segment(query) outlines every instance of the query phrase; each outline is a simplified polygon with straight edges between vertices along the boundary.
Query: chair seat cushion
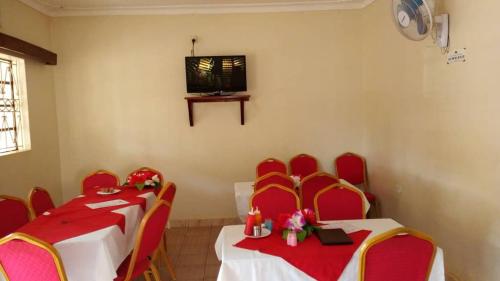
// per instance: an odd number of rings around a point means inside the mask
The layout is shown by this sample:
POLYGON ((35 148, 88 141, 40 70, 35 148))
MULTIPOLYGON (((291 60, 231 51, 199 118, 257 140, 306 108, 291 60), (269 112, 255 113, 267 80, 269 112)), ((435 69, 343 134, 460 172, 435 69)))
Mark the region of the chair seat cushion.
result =
POLYGON ((376 196, 373 194, 369 192, 364 192, 364 194, 367 199, 369 203, 375 203, 376 201, 376 196))
MULTIPOLYGON (((116 281, 121 281, 125 280, 130 263, 131 255, 130 255, 122 262, 117 271, 117 275, 119 275, 113 280, 116 281)), ((135 267, 132 274, 131 279, 133 279, 139 276, 145 272, 149 267, 150 263, 149 259, 144 259, 146 260, 136 262, 135 267)))

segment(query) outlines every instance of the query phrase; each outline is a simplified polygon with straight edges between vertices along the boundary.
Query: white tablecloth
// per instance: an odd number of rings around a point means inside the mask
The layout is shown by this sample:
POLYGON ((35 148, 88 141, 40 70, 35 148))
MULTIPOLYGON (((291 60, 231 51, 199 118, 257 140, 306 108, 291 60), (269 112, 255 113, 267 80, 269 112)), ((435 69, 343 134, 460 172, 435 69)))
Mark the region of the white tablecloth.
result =
MULTIPOLYGON (((249 210, 249 199, 253 193, 254 187, 253 188, 254 182, 238 182, 234 184, 235 199, 237 208, 238 215, 241 221, 245 222, 246 217, 249 210)), ((363 193, 364 202, 366 209, 365 208, 367 214, 370 207, 370 204, 366 198, 363 193)), ((341 178, 340 183, 356 188, 358 188, 344 180, 341 178)))
MULTIPOLYGON (((116 277, 116 271, 121 263, 126 258, 133 248, 138 227, 143 216, 144 212, 139 205, 136 205, 114 210, 113 212, 125 215, 125 232, 123 233, 118 226, 114 225, 103 229, 58 242, 53 245, 60 254, 69 281, 112 281, 116 277)), ((155 201, 156 197, 152 191, 138 196, 146 198, 146 211, 152 207, 155 201)), ((4 281, 2 276, 0 274, 0 281, 4 281)))
MULTIPOLYGON (((232 281, 236 280, 243 281, 282 280, 292 281, 307 280, 315 280, 298 269, 289 264, 281 258, 274 256, 232 246, 243 239, 244 225, 236 225, 234 226, 227 226, 222 229, 215 244, 215 248, 217 256, 222 262, 217 281, 232 281)), ((387 231, 402 226, 392 219, 368 219, 366 220, 359 220, 339 221, 323 222, 329 224, 333 227, 342 227, 347 233, 361 229, 366 229, 372 231, 366 239, 387 231)), ((339 278, 340 281, 358 281, 359 259, 359 247, 339 278)), ((443 257, 442 249, 438 248, 436 254, 432 270, 429 281, 445 281, 443 257)))

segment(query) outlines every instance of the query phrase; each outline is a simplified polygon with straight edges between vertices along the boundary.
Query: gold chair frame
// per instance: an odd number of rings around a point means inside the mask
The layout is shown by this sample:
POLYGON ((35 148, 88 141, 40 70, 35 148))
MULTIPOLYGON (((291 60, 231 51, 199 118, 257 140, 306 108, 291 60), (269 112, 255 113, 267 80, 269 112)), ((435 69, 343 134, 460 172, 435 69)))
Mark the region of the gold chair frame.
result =
POLYGON ((114 173, 107 170, 101 169, 100 169, 86 175, 81 181, 81 194, 85 193, 84 192, 84 183, 85 179, 94 175, 101 174, 105 174, 113 176, 116 180, 117 185, 120 185, 120 179, 118 175, 114 173))
POLYGON ((304 183, 316 177, 323 176, 325 176, 336 180, 338 184, 339 180, 339 178, 334 175, 330 174, 326 172, 320 172, 322 171, 318 172, 317 172, 303 178, 300 183, 299 188, 299 196, 301 204, 302 207, 303 205, 303 187, 304 183))
POLYGON ((288 188, 278 184, 269 184, 262 188, 252 194, 249 200, 249 210, 251 209, 253 205, 252 204, 254 197, 272 188, 277 188, 285 191, 291 193, 294 197, 296 201, 296 207, 298 211, 300 208, 300 200, 296 193, 288 188))
POLYGON ((347 156, 354 156, 362 160, 363 168, 363 176, 364 180, 362 184, 363 186, 364 191, 370 192, 369 191, 369 183, 368 179, 366 163, 366 159, 362 156, 358 154, 351 152, 347 152, 345 153, 344 153, 335 158, 334 163, 335 170, 336 176, 340 178, 339 176, 337 164, 337 160, 342 157, 347 156))
MULTIPOLYGON (((351 155, 359 158, 362 160, 363 168, 363 176, 364 180, 362 184, 363 186, 363 190, 366 192, 370 192, 369 180, 367 171, 366 158, 358 154, 351 152, 347 152, 342 154, 335 158, 334 163, 335 171, 336 175, 340 178, 338 172, 337 163, 337 159, 338 159, 344 156, 348 156, 351 155)), ((373 210, 374 214, 372 214, 379 218, 381 214, 380 205, 380 204, 377 199, 374 203, 373 210)))
MULTIPOLYGON (((10 241, 15 240, 21 240, 38 247, 43 249, 51 255, 61 281, 66 281, 68 280, 66 275, 62 261, 56 249, 51 245, 30 235, 22 233, 16 232, 0 239, 0 246, 10 241)), ((0 265, 0 272, 6 279, 6 281, 10 281, 8 276, 1 264, 0 265)))
POLYGON ((425 240, 431 243, 433 247, 433 252, 429 264, 426 275, 426 280, 428 280, 433 266, 434 260, 436 253, 436 245, 434 241, 431 237, 424 233, 413 229, 403 227, 399 227, 378 235, 364 242, 360 250, 359 280, 364 281, 365 279, 366 255, 370 248, 386 240, 398 235, 403 234, 408 234, 415 237, 425 240))
MULTIPOLYGON (((259 176, 258 167, 262 164, 268 162, 277 162, 281 164, 285 167, 286 173, 287 175, 288 171, 288 168, 285 162, 282 161, 278 159, 270 157, 271 158, 267 158, 258 163, 256 167, 256 177, 259 178, 259 176)), ((264 176, 263 174, 262 176, 264 176)))
POLYGON ((255 191, 258 183, 273 176, 278 176, 290 182, 293 190, 294 186, 294 183, 292 179, 287 175, 279 172, 270 172, 256 179, 253 186, 254 188, 254 193, 255 191))
POLYGON ((33 187, 30 191, 28 197, 28 209, 30 213, 30 214, 33 219, 37 217, 36 215, 35 208, 34 210, 32 199, 34 194, 39 191, 47 193, 51 201, 53 202, 52 198, 50 194, 45 188, 39 187, 33 187))
POLYGON ((28 205, 25 200, 22 199, 18 197, 7 195, 0 195, 0 199, 11 200, 17 201, 23 204, 26 209, 28 212, 28 217, 29 221, 33 220, 35 218, 33 217, 32 217, 30 209, 28 205))
MULTIPOLYGON (((168 206, 171 210, 171 204, 163 200, 157 200, 154 205, 146 214, 141 221, 138 229, 137 234, 136 240, 134 246, 130 260, 127 273, 123 281, 131 281, 132 275, 134 270, 135 264, 137 261, 138 251, 140 247, 141 242, 145 227, 147 222, 154 213, 154 211, 163 205, 168 206)), ((151 281, 150 273, 151 273, 156 281, 161 281, 159 272, 157 268, 154 263, 154 258, 150 263, 150 268, 143 273, 144 277, 147 281, 151 281)), ((157 249, 153 255, 153 257, 156 256, 157 249)), ((161 240, 159 246, 161 248, 161 240)), ((163 238, 164 233, 162 233, 163 238)))
MULTIPOLYGON (((173 280, 176 280, 176 274, 173 265, 172 261, 169 256, 168 254, 167 247, 167 236, 166 231, 163 236, 158 249, 153 256, 153 261, 161 260, 164 264, 167 270, 171 276, 173 280)), ((162 188, 158 194, 157 196, 157 200, 162 200, 170 204, 170 208, 172 208, 173 204, 173 202, 169 202, 165 200, 161 199, 166 192, 167 192, 169 188, 173 188, 176 189, 176 185, 172 182, 167 182, 162 188)))
POLYGON ((319 166, 319 162, 316 157, 313 156, 305 153, 301 153, 293 157, 289 160, 289 170, 291 174, 292 172, 292 164, 291 166, 292 161, 293 161, 298 158, 305 157, 311 158, 315 160, 318 171, 316 172, 320 172, 319 166))
POLYGON ((364 195, 361 191, 357 189, 343 184, 337 183, 338 184, 333 184, 326 187, 317 192, 314 198, 314 209, 317 222, 318 221, 320 221, 320 211, 318 205, 318 198, 324 193, 330 190, 335 189, 347 189, 356 193, 360 198, 362 206, 362 219, 366 219, 366 208, 364 199, 364 195))

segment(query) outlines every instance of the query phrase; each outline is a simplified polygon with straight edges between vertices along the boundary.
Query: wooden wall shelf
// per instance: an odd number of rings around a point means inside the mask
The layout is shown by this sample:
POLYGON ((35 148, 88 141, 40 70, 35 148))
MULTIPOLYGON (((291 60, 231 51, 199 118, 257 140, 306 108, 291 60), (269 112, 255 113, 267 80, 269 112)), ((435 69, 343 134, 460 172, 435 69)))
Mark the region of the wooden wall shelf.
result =
POLYGON ((187 101, 189 117, 189 122, 191 127, 194 126, 193 105, 195 103, 220 102, 240 102, 240 119, 241 125, 245 125, 245 118, 244 103, 250 99, 250 95, 242 95, 234 94, 236 95, 208 96, 194 96, 184 97, 187 101))
POLYGON ((0 32, 0 49, 4 49, 13 52, 29 56, 34 58, 45 64, 50 65, 57 65, 57 54, 25 41, 16 38, 0 32))

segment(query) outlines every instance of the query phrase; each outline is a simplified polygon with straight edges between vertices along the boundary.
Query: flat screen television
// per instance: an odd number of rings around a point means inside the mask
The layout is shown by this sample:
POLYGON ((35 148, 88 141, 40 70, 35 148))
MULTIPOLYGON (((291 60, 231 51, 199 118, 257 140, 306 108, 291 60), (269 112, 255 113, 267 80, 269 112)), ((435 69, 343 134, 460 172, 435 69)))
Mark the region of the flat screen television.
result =
POLYGON ((246 79, 246 57, 243 55, 239 55, 235 56, 194 56, 185 58, 186 77, 187 93, 193 93, 219 94, 229 94, 247 90, 246 79))

